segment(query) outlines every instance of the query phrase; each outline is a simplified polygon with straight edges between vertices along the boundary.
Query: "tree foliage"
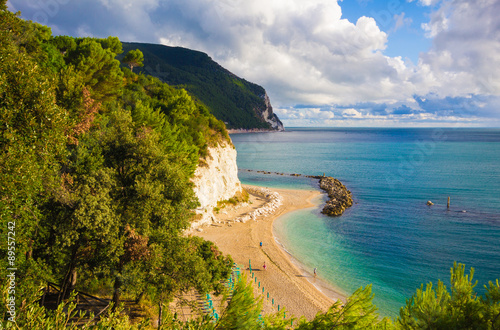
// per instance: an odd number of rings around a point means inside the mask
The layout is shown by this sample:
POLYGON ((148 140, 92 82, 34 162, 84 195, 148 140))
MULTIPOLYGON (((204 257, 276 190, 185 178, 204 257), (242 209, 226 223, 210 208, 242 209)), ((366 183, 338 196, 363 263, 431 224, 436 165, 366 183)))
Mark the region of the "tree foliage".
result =
POLYGON ((246 276, 242 275, 236 283, 232 297, 227 307, 224 311, 220 319, 216 325, 215 329, 240 329, 244 330, 257 329, 261 328, 263 322, 259 318, 262 307, 262 299, 255 299, 253 295, 253 288, 251 282, 248 282, 246 276))
MULTIPOLYGON (((100 42, 91 38, 76 39, 76 47, 73 49, 68 49, 64 56, 66 63, 74 68, 81 82, 91 90, 92 98, 98 101, 108 101, 113 99, 121 94, 121 88, 123 84, 123 74, 121 70, 119 61, 115 59, 116 55, 115 51, 122 51, 116 47, 104 48, 100 42)), ((104 42, 105 45, 109 44, 104 42)))
POLYGON ((425 288, 421 286, 400 311, 400 315, 397 321, 398 325, 403 329, 496 329, 500 328, 500 287, 497 279, 495 283, 490 282, 486 289, 485 297, 479 297, 474 291, 477 282, 473 282, 474 269, 472 267, 469 274, 465 275, 465 265, 455 263, 451 271, 451 292, 440 280, 435 288, 432 283, 428 283, 425 288))
POLYGON ((122 60, 122 62, 128 64, 130 68, 132 72, 134 67, 140 67, 144 66, 143 62, 144 60, 144 56, 142 52, 138 49, 134 50, 130 50, 125 56, 122 60))
POLYGON ((381 329, 391 328, 391 322, 387 319, 380 320, 372 301, 374 296, 371 291, 371 284, 364 288, 360 288, 354 292, 344 305, 341 301, 337 301, 331 306, 327 312, 318 314, 312 321, 308 322, 303 319, 298 329, 302 330, 317 329, 319 330, 324 329, 381 329))
MULTIPOLYGON (((3 224, 16 222, 16 302, 20 311, 31 312, 21 308, 22 301, 32 295, 48 280, 59 283, 68 296, 73 288, 85 290, 92 281, 99 281, 105 293, 119 302, 121 295, 142 297, 146 295, 150 301, 168 302, 176 293, 195 288, 202 292, 221 291, 220 281, 227 276, 233 261, 221 254, 213 244, 183 235, 183 231, 190 225, 194 208, 198 205, 190 179, 209 145, 217 144, 227 137, 225 127, 184 91, 172 88, 152 77, 140 76, 121 68, 116 56, 122 52, 121 42, 115 36, 104 39, 52 36, 49 28, 21 19, 15 14, 8 12, 3 1, 0 7, 0 141, 0 215, 3 224)), ((7 266, 7 247, 3 243, 0 247, 0 274, 4 279, 7 266)), ((1 226, 0 233, 5 238, 7 226, 1 226)), ((0 304, 0 315, 5 315, 5 304, 0 304)))
MULTIPOLYGON (((65 128, 68 123, 67 111, 56 104, 55 81, 49 70, 38 63, 43 51, 39 46, 39 41, 36 37, 25 35, 18 37, 17 33, 23 31, 26 23, 7 11, 0 11, 0 164, 0 179, 2 183, 0 190, 0 216, 3 224, 15 222, 19 234, 16 238, 17 243, 16 252, 18 260, 22 262, 25 256, 31 254, 32 240, 36 233, 41 214, 38 207, 45 199, 44 191, 51 191, 58 182, 59 161, 65 156, 65 128)), ((30 31, 38 31, 39 26, 35 25, 30 31)), ((6 224, 0 230, 3 236, 6 224)))

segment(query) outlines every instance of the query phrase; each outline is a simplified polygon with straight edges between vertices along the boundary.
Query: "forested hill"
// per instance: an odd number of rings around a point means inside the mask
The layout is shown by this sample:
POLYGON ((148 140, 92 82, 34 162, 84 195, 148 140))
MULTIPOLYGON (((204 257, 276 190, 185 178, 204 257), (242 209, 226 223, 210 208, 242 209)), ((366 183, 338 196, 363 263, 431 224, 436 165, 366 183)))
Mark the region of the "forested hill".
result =
POLYGON ((230 72, 215 62, 206 54, 201 52, 179 47, 175 47, 153 44, 122 42, 124 54, 131 50, 140 49, 144 55, 144 66, 133 69, 156 77, 170 85, 181 86, 203 103, 209 108, 216 118, 225 122, 228 128, 261 129, 274 129, 279 130, 283 129, 282 123, 273 111, 265 90, 260 86, 240 78, 230 72))
MULTIPOLYGON (((223 122, 216 119, 205 106, 197 102, 184 90, 167 85, 157 78, 131 72, 129 68, 121 66, 116 57, 123 52, 121 42, 115 36, 104 39, 53 36, 49 27, 20 19, 18 15, 7 11, 6 0, 0 0, 0 183, 0 279, 0 290, 5 293, 8 289, 6 278, 10 277, 10 296, 3 295, 0 299, 0 329, 8 317, 11 324, 5 328, 30 329, 65 328, 43 322, 46 311, 40 304, 41 293, 48 282, 56 283, 62 292, 54 302, 68 297, 73 289, 112 298, 117 309, 122 297, 149 301, 155 304, 172 301, 174 295, 194 288, 202 293, 221 291, 221 280, 228 278, 232 264, 231 259, 221 254, 211 242, 183 235, 193 219, 193 210, 199 204, 190 180, 201 159, 207 156, 208 148, 229 139, 223 122)), ((47 302, 54 297, 47 295, 47 302)))

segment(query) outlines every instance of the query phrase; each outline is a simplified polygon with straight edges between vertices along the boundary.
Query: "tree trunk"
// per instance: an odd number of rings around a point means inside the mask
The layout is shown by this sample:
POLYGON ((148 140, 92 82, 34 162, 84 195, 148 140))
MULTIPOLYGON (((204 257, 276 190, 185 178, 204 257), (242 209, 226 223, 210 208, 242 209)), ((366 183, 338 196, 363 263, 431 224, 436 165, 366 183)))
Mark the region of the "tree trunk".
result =
POLYGON ((77 271, 76 266, 75 269, 74 267, 69 275, 68 284, 69 292, 73 291, 75 289, 77 281, 77 271))
POLYGON ((114 290, 112 301, 113 301, 113 311, 116 310, 117 307, 119 303, 121 294, 121 288, 123 284, 121 274, 117 274, 115 277, 114 290))
POLYGON ((161 328, 162 324, 162 303, 160 300, 159 305, 159 310, 158 323, 158 327, 161 328))
POLYGON ((58 304, 64 299, 68 298, 71 291, 74 287, 76 284, 76 257, 78 249, 78 247, 74 247, 71 260, 66 274, 61 285, 61 289, 60 293, 58 297, 58 304))
POLYGON ((139 304, 143 297, 146 291, 146 289, 142 290, 140 294, 136 297, 135 302, 137 304, 139 304))

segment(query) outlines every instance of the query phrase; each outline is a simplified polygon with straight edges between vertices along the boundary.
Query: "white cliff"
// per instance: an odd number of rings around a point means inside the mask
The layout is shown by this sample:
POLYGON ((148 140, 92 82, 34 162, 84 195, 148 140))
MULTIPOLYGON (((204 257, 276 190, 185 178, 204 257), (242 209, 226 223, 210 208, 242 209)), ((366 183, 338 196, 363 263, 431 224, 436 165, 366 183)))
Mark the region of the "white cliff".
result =
POLYGON ((195 184, 194 191, 201 205, 196 211, 198 215, 197 219, 192 224, 191 229, 195 229, 202 225, 209 224, 215 219, 213 209, 217 206, 217 202, 227 200, 233 197, 242 191, 242 187, 238 177, 238 171, 236 161, 236 150, 230 143, 225 142, 216 147, 209 147, 208 152, 208 156, 204 165, 200 166, 196 169, 194 177, 192 181, 195 184))
POLYGON ((264 99, 266 108, 261 114, 261 118, 271 125, 272 129, 275 130, 280 131, 284 131, 284 127, 282 123, 274 112, 268 95, 266 93, 261 97, 264 99))

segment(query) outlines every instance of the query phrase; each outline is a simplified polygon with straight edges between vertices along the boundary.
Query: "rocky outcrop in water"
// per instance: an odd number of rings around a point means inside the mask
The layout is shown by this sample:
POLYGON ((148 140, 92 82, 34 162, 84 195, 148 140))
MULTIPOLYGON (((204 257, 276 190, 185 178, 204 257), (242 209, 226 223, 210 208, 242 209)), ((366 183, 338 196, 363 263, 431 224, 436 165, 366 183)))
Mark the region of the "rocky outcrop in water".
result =
POLYGON ((327 192, 329 199, 323 209, 321 213, 331 216, 338 216, 342 215, 345 210, 353 205, 352 195, 350 191, 338 180, 332 177, 320 176, 319 178, 320 188, 327 192))

